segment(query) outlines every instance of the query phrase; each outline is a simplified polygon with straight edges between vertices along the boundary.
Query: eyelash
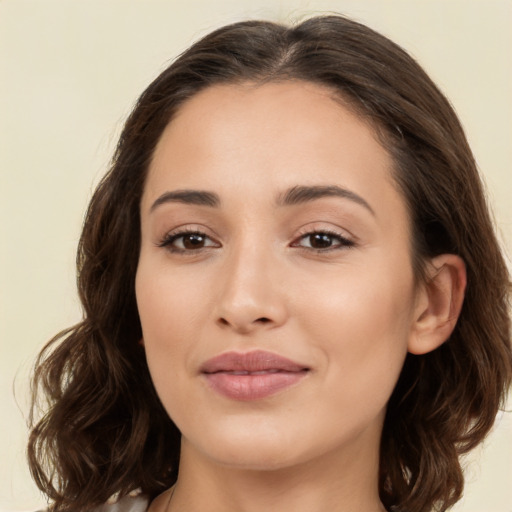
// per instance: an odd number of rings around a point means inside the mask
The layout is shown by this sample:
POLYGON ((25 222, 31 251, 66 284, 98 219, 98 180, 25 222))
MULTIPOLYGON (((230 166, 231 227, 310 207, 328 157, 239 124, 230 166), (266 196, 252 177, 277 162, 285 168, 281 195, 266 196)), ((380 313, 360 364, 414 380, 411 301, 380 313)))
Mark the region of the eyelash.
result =
POLYGON ((296 239, 297 241, 292 242, 292 247, 298 247, 308 251, 313 251, 317 253, 325 253, 338 250, 348 249, 355 246, 355 242, 345 237, 338 232, 327 229, 317 229, 315 230, 309 231, 301 235, 296 239), (315 235, 324 235, 328 237, 332 240, 337 241, 337 245, 332 246, 325 248, 306 247, 299 245, 299 242, 315 235))
MULTIPOLYGON (((345 237, 334 231, 323 229, 320 229, 307 232, 301 235, 292 242, 290 246, 300 248, 306 251, 312 251, 316 253, 325 253, 338 250, 351 248, 355 246, 355 242, 345 237), (324 248, 307 247, 300 245, 300 242, 315 235, 323 235, 328 237, 332 240, 337 241, 337 245, 324 248)), ((186 254, 191 254, 196 253, 205 249, 221 247, 216 241, 211 245, 200 247, 196 249, 190 249, 177 247, 173 244, 178 240, 183 238, 188 235, 193 235, 204 238, 206 240, 213 240, 207 235, 201 231, 193 229, 182 229, 181 231, 168 233, 157 245, 173 253, 186 254)))
POLYGON ((211 238, 203 232, 195 229, 182 229, 177 232, 171 232, 166 235, 157 245, 164 248, 173 253, 177 253, 184 254, 189 253, 189 254, 197 252, 211 247, 215 247, 216 243, 213 245, 197 248, 199 249, 190 249, 177 247, 173 244, 178 240, 188 235, 190 236, 194 235, 211 241, 211 238))

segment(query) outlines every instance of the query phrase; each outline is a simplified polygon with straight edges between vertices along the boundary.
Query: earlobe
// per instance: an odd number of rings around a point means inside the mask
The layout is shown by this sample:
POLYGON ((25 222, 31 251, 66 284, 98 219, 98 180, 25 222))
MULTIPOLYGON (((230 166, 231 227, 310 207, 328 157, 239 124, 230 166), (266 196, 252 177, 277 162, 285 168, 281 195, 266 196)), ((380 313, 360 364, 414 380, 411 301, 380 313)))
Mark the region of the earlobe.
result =
POLYGON ((424 354, 434 350, 446 341, 453 331, 461 311, 466 287, 466 271, 464 262, 459 256, 451 254, 443 254, 432 259, 429 264, 426 282, 422 283, 418 292, 410 339, 408 346, 408 352, 415 354, 424 354))

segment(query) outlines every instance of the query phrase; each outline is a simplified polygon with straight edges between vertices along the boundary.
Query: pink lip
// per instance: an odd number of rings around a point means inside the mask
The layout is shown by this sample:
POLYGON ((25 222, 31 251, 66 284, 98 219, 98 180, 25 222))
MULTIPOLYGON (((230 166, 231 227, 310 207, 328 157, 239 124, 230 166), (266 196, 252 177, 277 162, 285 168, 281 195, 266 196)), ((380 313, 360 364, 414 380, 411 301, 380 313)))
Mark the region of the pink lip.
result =
POLYGON ((237 400, 246 401, 263 399, 293 385, 305 377, 309 370, 306 366, 270 352, 258 350, 246 353, 229 352, 218 356, 205 362, 200 370, 213 390, 226 397, 237 400))

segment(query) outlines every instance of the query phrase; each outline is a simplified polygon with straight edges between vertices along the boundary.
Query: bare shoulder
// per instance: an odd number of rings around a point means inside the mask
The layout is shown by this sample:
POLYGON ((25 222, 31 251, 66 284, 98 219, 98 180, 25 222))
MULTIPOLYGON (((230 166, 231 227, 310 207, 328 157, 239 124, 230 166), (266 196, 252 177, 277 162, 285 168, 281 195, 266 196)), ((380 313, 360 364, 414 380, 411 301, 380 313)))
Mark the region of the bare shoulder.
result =
POLYGON ((174 488, 171 488, 161 494, 152 501, 147 511, 148 512, 164 512, 167 508, 174 488))

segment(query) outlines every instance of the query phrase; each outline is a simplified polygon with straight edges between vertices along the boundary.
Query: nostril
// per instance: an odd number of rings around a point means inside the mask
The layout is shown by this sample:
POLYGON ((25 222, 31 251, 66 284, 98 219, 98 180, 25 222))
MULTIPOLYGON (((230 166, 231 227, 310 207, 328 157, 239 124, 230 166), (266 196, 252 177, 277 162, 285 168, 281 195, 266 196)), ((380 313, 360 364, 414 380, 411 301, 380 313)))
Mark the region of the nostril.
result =
POLYGON ((232 319, 228 316, 225 317, 219 316, 216 324, 224 328, 229 327, 241 332, 251 332, 253 328, 257 328, 259 326, 265 326, 273 323, 273 319, 266 317, 261 317, 253 319, 240 319, 236 317, 232 319))

